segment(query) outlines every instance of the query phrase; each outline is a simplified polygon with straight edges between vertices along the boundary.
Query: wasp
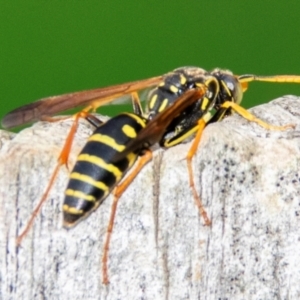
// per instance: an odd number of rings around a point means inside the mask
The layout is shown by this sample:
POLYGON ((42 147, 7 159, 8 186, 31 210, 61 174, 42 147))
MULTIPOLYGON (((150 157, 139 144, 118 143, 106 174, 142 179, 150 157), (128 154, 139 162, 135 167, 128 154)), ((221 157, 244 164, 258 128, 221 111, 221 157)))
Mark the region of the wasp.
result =
MULTIPOLYGON (((114 203, 111 215, 109 228, 112 226, 118 199, 141 169, 151 158, 151 146, 157 143, 162 147, 166 148, 174 146, 196 136, 186 157, 190 184, 195 201, 206 225, 211 223, 205 211, 194 185, 193 174, 191 162, 200 141, 202 132, 208 124, 220 121, 234 112, 239 114, 248 120, 256 123, 268 130, 285 130, 293 125, 277 126, 271 125, 259 119, 240 106, 243 94, 247 90, 249 81, 261 81, 283 83, 300 83, 300 76, 292 75, 270 76, 242 75, 238 76, 227 70, 216 69, 209 71, 196 67, 182 67, 164 75, 109 87, 45 98, 19 108, 7 114, 2 121, 2 126, 8 128, 39 120, 51 120, 51 116, 68 109, 84 106, 86 108, 74 116, 74 122, 60 156, 59 161, 44 195, 23 233, 18 238, 19 243, 29 229, 42 204, 46 199, 50 188, 57 174, 60 165, 67 163, 68 157, 73 137, 76 131, 79 117, 83 117, 95 126, 96 130, 89 139, 79 156, 71 175, 65 194, 65 199, 63 207, 65 227, 72 227, 98 207, 114 187, 114 203), (123 113, 102 124, 99 120, 91 115, 89 112, 126 96, 132 99, 133 113, 123 113), (146 109, 144 113, 141 102, 139 92, 146 89, 150 89, 146 101, 146 109), (131 168, 135 169, 122 181, 125 174, 131 168)), ((110 228, 106 239, 103 260, 104 265, 103 274, 104 282, 108 283, 106 266, 108 246, 111 233, 110 228)))

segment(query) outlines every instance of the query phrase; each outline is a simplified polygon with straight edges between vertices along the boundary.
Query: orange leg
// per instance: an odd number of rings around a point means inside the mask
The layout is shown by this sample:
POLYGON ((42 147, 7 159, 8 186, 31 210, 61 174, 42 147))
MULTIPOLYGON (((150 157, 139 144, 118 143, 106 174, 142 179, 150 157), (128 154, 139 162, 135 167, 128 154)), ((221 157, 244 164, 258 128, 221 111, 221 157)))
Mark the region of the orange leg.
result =
POLYGON ((109 246, 111 238, 116 212, 117 207, 119 199, 121 196, 132 182, 137 175, 144 166, 146 164, 152 159, 152 152, 149 150, 147 150, 144 155, 140 157, 135 167, 129 175, 123 180, 121 184, 116 187, 113 193, 114 197, 112 206, 111 211, 109 223, 108 225, 106 237, 103 250, 102 265, 102 280, 104 284, 109 284, 108 273, 108 265, 107 267, 108 258, 109 246))
POLYGON ((141 101, 140 100, 137 92, 132 92, 131 94, 133 109, 134 113, 135 113, 141 116, 144 114, 143 111, 141 104, 141 101))
POLYGON ((16 242, 17 246, 21 246, 20 245, 23 239, 27 234, 30 229, 31 228, 35 218, 38 214, 42 206, 46 200, 50 190, 54 182, 59 170, 61 165, 59 164, 57 164, 53 173, 50 180, 45 192, 44 193, 41 199, 36 207, 32 213, 30 218, 21 234, 17 237, 16 242))
POLYGON ((187 159, 187 163, 189 175, 189 178, 190 186, 192 190, 195 202, 198 208, 200 213, 204 220, 206 226, 211 225, 211 221, 210 221, 204 208, 200 198, 195 188, 194 178, 193 174, 192 163, 192 159, 194 155, 195 154, 201 138, 202 134, 203 131, 206 125, 206 122, 202 119, 200 119, 197 126, 198 128, 195 138, 189 151, 186 158, 187 159))
POLYGON ((87 107, 87 108, 80 112, 76 114, 75 114, 73 123, 62 150, 58 159, 58 164, 61 165, 66 165, 67 169, 68 167, 67 162, 68 164, 68 159, 71 149, 72 144, 74 139, 75 134, 77 130, 80 117, 81 118, 85 118, 89 115, 88 112, 90 109, 91 111, 91 107, 87 107))
POLYGON ((52 174, 51 178, 47 187, 41 199, 32 213, 30 218, 21 234, 17 237, 16 242, 17 246, 19 246, 25 236, 26 236, 33 224, 34 220, 39 213, 42 206, 46 200, 58 174, 59 170, 62 165, 67 165, 69 155, 71 147, 78 125, 78 121, 80 117, 84 118, 88 116, 88 112, 87 111, 91 108, 88 108, 78 113, 74 117, 74 123, 73 123, 63 148, 59 156, 57 164, 52 174))

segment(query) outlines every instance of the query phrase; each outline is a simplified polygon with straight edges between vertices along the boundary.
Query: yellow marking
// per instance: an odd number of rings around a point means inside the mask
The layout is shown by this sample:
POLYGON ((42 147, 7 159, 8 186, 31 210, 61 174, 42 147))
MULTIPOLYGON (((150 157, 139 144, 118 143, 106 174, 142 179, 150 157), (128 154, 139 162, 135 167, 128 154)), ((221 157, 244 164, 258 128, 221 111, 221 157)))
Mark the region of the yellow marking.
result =
POLYGON ((210 102, 207 97, 203 97, 202 100, 201 106, 201 110, 203 111, 207 110, 210 103, 210 102))
POLYGON ((187 80, 186 77, 181 74, 180 77, 180 81, 181 85, 184 85, 185 84, 187 80))
POLYGON ((146 127, 146 124, 144 120, 138 116, 134 114, 126 113, 125 114, 129 116, 133 119, 135 119, 135 120, 142 128, 146 127))
POLYGON ((93 178, 87 175, 81 174, 76 172, 72 172, 70 176, 70 179, 74 179, 82 181, 94 186, 98 188, 99 189, 103 190, 105 194, 103 197, 109 192, 109 187, 102 182, 94 180, 93 178))
POLYGON ((129 163, 128 168, 130 168, 135 162, 137 158, 137 155, 136 154, 132 152, 133 153, 129 153, 126 157, 127 158, 129 163))
POLYGON ((122 126, 122 130, 125 135, 131 138, 135 138, 137 135, 137 134, 134 128, 131 126, 127 124, 126 124, 122 126))
POLYGON ((202 88, 205 86, 203 83, 195 83, 196 86, 202 88))
POLYGON ((149 108, 152 109, 153 109, 155 105, 157 98, 158 97, 156 93, 155 96, 154 94, 150 100, 149 104, 149 108))
POLYGON ((83 210, 79 210, 73 207, 71 207, 66 204, 64 204, 63 207, 63 211, 66 212, 67 212, 74 215, 83 215, 84 213, 84 211, 83 210))
POLYGON ((167 98, 163 100, 158 110, 158 112, 162 112, 166 107, 168 104, 169 100, 167 98))
POLYGON ((69 189, 68 188, 65 192, 65 195, 68 196, 74 197, 78 198, 83 199, 90 202, 96 202, 96 198, 94 196, 86 194, 81 191, 69 189))
POLYGON ((116 181, 119 181, 122 177, 123 174, 115 165, 106 163, 102 158, 93 155, 85 154, 80 154, 77 159, 77 161, 86 161, 96 165, 108 171, 109 172, 113 173, 116 178, 116 181))
POLYGON ((164 143, 164 147, 171 147, 180 143, 185 140, 193 134, 198 131, 199 127, 199 125, 195 125, 197 126, 191 128, 189 131, 184 134, 185 135, 180 136, 176 139, 171 142, 170 143, 167 139, 166 143, 164 143))
POLYGON ((157 86, 161 87, 165 85, 165 82, 163 81, 157 86))
POLYGON ((178 88, 176 86, 172 85, 169 87, 169 90, 175 94, 178 92, 178 88))
POLYGON ((98 134, 94 134, 87 140, 90 141, 94 141, 102 143, 107 145, 119 152, 122 152, 125 148, 125 146, 123 145, 118 144, 112 137, 106 135, 98 134))

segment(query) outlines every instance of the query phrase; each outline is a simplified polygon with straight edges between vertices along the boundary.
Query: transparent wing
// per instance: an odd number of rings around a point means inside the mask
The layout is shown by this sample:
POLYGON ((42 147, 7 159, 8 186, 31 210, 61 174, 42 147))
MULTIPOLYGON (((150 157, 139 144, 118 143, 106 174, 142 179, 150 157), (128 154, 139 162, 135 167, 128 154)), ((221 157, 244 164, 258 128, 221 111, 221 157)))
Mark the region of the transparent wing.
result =
POLYGON ((117 100, 118 103, 126 101, 129 97, 131 93, 146 89, 158 84, 162 80, 163 76, 159 76, 151 78, 102 88, 77 92, 44 98, 32 103, 25 105, 10 112, 2 119, 2 126, 5 128, 10 128, 14 127, 38 120, 46 116, 52 116, 58 113, 74 108, 82 106, 91 106, 96 109, 100 106, 109 104, 117 100))

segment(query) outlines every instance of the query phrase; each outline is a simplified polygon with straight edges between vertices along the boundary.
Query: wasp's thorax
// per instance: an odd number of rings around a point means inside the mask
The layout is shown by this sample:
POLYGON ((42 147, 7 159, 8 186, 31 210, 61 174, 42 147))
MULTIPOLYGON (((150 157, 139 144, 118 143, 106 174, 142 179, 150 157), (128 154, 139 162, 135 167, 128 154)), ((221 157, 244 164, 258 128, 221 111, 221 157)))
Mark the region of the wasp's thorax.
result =
POLYGON ((201 114, 205 113, 212 108, 218 109, 221 104, 227 101, 234 102, 238 104, 241 102, 243 93, 241 85, 236 76, 233 75, 230 71, 226 70, 214 69, 213 71, 209 72, 201 68, 193 67, 183 67, 174 70, 166 75, 161 83, 149 93, 147 107, 147 113, 146 115, 148 119, 152 119, 157 114, 169 106, 182 94, 188 90, 206 86, 207 90, 206 95, 193 105, 192 111, 194 112, 199 109, 201 114))

